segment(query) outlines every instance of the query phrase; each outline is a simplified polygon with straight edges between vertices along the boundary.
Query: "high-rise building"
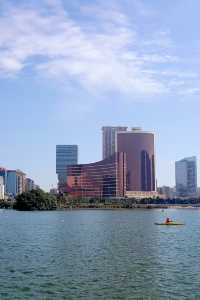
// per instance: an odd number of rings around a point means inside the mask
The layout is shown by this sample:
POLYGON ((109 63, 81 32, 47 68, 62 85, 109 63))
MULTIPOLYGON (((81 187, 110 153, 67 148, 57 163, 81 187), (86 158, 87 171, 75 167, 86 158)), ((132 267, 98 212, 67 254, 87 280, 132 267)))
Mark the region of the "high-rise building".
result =
POLYGON ((29 178, 26 178, 26 182, 25 187, 26 192, 28 192, 35 189, 35 184, 33 180, 29 178))
POLYGON ((185 158, 183 159, 175 162, 175 168, 176 188, 176 192, 177 196, 184 197, 191 196, 195 196, 197 193, 197 162, 196 157, 191 157, 185 158))
POLYGON ((155 193, 156 189, 155 178, 155 164, 154 141, 154 133, 144 131, 140 128, 132 128, 131 131, 118 132, 116 141, 117 147, 117 152, 122 152, 126 153, 126 164, 127 162, 126 171, 127 169, 126 178, 126 189, 129 196, 134 195, 133 191, 134 192, 147 192, 150 194, 151 192, 155 193))
POLYGON ((25 192, 26 190, 26 174, 20 170, 18 168, 17 172, 18 180, 18 189, 19 193, 25 192))
POLYGON ((84 198, 91 197, 103 198, 112 197, 121 197, 125 196, 126 182, 126 155, 123 153, 115 153, 107 159, 93 163, 87 164, 80 164, 76 165, 68 166, 67 171, 67 191, 71 196, 84 198))
POLYGON ((56 148, 56 171, 58 179, 58 187, 60 192, 64 191, 66 187, 67 175, 67 166, 72 165, 76 165, 78 162, 78 146, 76 145, 57 145, 56 148))
POLYGON ((15 197, 23 192, 25 192, 25 186, 26 178, 26 174, 19 170, 7 170, 7 179, 6 190, 7 194, 15 197))
POLYGON ((0 176, 0 200, 3 200, 5 196, 5 191, 4 180, 3 176, 0 176))
POLYGON ((102 127, 102 137, 103 155, 103 159, 105 159, 113 155, 116 151, 116 133, 120 131, 126 131, 127 129, 127 127, 121 126, 114 127, 110 126, 104 126, 106 127, 102 127))
POLYGON ((5 188, 6 187, 7 181, 7 170, 5 168, 1 167, 0 168, 0 176, 4 177, 3 178, 3 182, 5 188))

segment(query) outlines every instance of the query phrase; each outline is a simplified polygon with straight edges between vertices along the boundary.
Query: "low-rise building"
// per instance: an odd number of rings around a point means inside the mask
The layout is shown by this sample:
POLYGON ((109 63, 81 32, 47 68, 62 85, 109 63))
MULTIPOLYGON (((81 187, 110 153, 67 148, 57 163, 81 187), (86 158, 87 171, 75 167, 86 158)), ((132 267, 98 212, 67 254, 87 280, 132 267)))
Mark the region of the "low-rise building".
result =
POLYGON ((159 197, 166 199, 171 199, 175 197, 176 195, 175 188, 174 188, 167 186, 160 186, 162 187, 158 187, 157 190, 159 197))
POLYGON ((126 197, 129 198, 141 199, 148 198, 154 198, 158 197, 158 193, 155 191, 126 191, 126 197))
POLYGON ((51 188, 50 190, 50 194, 53 195, 57 195, 58 193, 58 189, 56 188, 51 188))

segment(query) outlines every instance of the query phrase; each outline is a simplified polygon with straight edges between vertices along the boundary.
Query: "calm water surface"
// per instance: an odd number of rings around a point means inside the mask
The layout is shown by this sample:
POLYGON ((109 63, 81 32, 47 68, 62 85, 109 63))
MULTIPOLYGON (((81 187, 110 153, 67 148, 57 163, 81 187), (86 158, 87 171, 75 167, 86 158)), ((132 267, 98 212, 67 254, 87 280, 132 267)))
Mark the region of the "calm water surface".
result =
POLYGON ((113 211, 97 210, 68 211, 64 212, 20 212, 0 210, 0 300, 24 299, 28 300, 47 299, 89 299, 93 300, 102 299, 200 299, 200 209, 141 210, 117 210, 113 211), (187 225, 183 227, 163 226, 155 226, 153 222, 162 221, 167 215, 185 221, 187 225))

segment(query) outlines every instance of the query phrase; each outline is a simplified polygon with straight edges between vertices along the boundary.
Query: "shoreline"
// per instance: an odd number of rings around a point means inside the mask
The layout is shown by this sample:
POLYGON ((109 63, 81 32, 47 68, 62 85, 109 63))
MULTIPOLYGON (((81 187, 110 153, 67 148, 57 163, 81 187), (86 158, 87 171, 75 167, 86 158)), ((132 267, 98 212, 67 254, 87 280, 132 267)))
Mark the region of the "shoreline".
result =
POLYGON ((90 204, 88 203, 82 204, 84 203, 78 203, 74 204, 68 203, 69 204, 59 205, 57 207, 51 208, 46 208, 21 209, 17 209, 12 207, 14 206, 10 206, 0 207, 0 209, 6 210, 27 211, 59 211, 80 210, 133 210, 137 209, 141 210, 156 209, 164 210, 169 209, 199 209, 200 207, 200 203, 192 204, 188 204, 184 203, 180 204, 133 204, 108 203, 110 204, 94 203, 90 204))
POLYGON ((138 205, 134 205, 127 207, 120 206, 116 205, 100 206, 93 205, 95 206, 79 206, 65 207, 57 208, 58 212, 60 210, 122 210, 141 209, 182 209, 180 208, 187 209, 196 209, 200 208, 200 204, 195 205, 181 204, 170 205, 166 204, 167 205, 151 204, 136 204, 138 205))

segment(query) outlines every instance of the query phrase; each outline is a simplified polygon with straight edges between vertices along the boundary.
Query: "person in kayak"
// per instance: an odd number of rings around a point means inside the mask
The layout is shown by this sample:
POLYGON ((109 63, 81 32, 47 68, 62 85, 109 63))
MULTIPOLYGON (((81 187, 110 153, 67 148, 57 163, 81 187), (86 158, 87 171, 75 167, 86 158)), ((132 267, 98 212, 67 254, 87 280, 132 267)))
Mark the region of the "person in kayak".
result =
POLYGON ((165 221, 165 223, 169 223, 173 221, 168 217, 167 217, 165 221))

